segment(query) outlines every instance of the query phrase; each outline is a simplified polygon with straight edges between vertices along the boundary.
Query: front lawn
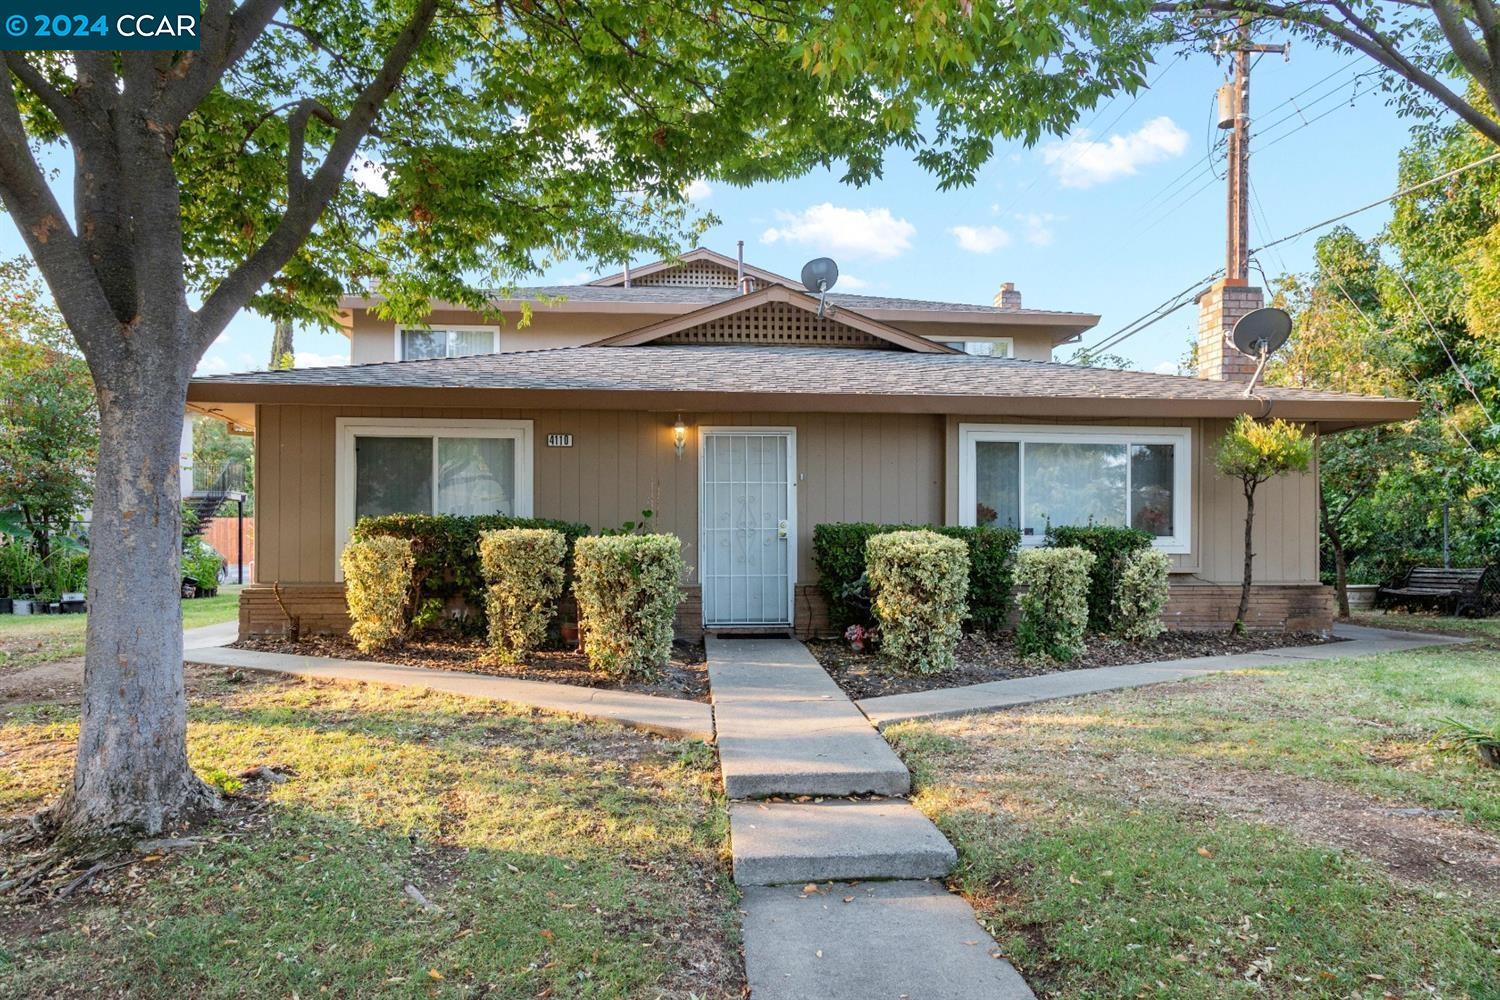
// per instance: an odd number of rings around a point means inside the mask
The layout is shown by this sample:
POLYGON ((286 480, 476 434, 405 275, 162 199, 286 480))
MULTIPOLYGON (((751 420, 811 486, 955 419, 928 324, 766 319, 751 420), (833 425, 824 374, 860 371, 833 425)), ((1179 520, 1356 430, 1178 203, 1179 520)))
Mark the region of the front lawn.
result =
POLYGON ((1500 617, 1480 618, 1468 618, 1428 613, 1395 611, 1361 611, 1352 615, 1349 621, 1354 624, 1380 628, 1458 635, 1483 640, 1500 640, 1500 617))
POLYGON ((1425 743, 1437 718, 1450 715, 1476 723, 1500 719, 1500 654, 1469 647, 1271 668, 946 721, 901 724, 887 730, 918 782, 916 801, 958 846, 961 862, 953 880, 1041 996, 1054 997, 1142 996, 1496 997, 1500 988, 1500 776, 1470 761, 1436 757, 1425 743))
MULTIPOLYGON (((87 614, 60 615, 0 616, 0 667, 26 667, 82 656, 84 652, 87 614)), ((237 618, 240 586, 225 586, 213 597, 182 601, 184 629, 232 621, 237 618)))
MULTIPOLYGON (((234 809, 198 849, 151 858, 107 876, 66 901, 0 903, 0 996, 287 997, 740 997, 744 980, 735 938, 734 896, 723 857, 727 826, 710 747, 433 694, 277 680, 238 679, 229 671, 190 667, 190 753, 200 773, 237 774, 263 764, 294 775, 284 784, 249 781, 234 809)), ((21 700, 0 710, 0 816, 26 813, 58 793, 70 770, 77 706, 21 700)))

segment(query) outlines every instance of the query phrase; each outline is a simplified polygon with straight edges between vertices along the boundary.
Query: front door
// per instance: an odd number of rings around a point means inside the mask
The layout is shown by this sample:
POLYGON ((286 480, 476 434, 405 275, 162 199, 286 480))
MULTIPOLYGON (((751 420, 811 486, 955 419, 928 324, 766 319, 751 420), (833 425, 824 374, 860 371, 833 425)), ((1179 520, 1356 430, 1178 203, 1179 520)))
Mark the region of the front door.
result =
POLYGON ((795 432, 790 428, 700 428, 700 538, 702 599, 705 626, 791 626, 795 560, 795 500, 794 496, 795 432))

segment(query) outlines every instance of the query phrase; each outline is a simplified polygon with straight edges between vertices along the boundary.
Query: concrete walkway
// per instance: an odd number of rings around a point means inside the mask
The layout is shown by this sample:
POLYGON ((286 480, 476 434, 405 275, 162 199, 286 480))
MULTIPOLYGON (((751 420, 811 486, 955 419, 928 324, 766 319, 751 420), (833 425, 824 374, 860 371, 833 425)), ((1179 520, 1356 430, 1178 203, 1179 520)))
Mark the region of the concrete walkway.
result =
POLYGON ((487 699, 579 717, 611 721, 632 728, 674 738, 713 740, 712 714, 708 705, 698 702, 566 684, 491 676, 482 674, 325 657, 293 655, 201 645, 184 651, 186 662, 279 673, 313 679, 416 688, 487 699))
POLYGON ((800 643, 790 640, 708 638, 708 660, 721 767, 730 798, 731 851, 735 881, 746 888, 743 902, 746 969, 753 1000, 862 1000, 879 997, 937 1000, 1022 1000, 1033 995, 964 902, 929 880, 949 873, 957 855, 932 823, 901 796, 910 789, 910 776, 896 755, 800 643), (777 797, 796 801, 744 801, 777 797), (844 884, 847 879, 887 881, 844 884), (853 798, 874 791, 879 798, 853 798))
POLYGON ((1089 694, 1133 688, 1226 671, 1380 654, 1471 641, 1466 639, 1426 633, 1402 632, 1341 624, 1335 626, 1335 636, 1349 641, 1246 653, 1064 671, 1037 676, 907 694, 876 697, 857 702, 859 708, 877 727, 909 719, 949 717, 1089 694))

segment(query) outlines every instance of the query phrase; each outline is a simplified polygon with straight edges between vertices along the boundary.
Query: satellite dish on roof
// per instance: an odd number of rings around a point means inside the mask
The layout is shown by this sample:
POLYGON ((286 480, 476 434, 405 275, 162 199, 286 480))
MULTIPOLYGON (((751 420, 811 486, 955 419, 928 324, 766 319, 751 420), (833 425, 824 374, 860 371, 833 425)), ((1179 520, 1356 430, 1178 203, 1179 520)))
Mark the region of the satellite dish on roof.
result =
POLYGON ((1289 314, 1283 310, 1272 307, 1265 307, 1248 312, 1235 323, 1231 336, 1232 344, 1242 353, 1258 359, 1259 364, 1244 393, 1247 398, 1251 395, 1262 374, 1271 354, 1285 344, 1291 332, 1292 320, 1289 314))
POLYGON ((826 292, 835 285, 839 276, 838 266, 832 258, 820 257, 809 261, 802 267, 801 280, 808 291, 819 295, 819 306, 818 315, 820 319, 824 314, 826 292))
POLYGON ((1286 343, 1292 328, 1292 320, 1288 313, 1278 308, 1266 307, 1251 311, 1237 321, 1231 335, 1234 346, 1243 353, 1255 357, 1274 352, 1286 343))

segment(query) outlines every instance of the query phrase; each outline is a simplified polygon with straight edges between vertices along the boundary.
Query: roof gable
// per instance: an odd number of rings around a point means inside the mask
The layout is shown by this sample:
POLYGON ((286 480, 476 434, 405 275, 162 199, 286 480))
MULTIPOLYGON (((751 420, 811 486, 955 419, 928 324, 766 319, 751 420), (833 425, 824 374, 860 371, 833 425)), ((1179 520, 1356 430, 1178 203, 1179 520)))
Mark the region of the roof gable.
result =
POLYGON ((818 299, 777 284, 597 342, 587 346, 696 345, 775 346, 786 347, 833 347, 908 351, 918 353, 956 353, 950 348, 869 318, 851 310, 828 306, 819 317, 818 299))
MULTIPOLYGON (((733 258, 699 246, 675 258, 661 259, 629 270, 629 278, 631 286, 737 287, 737 274, 741 265, 733 258)), ((794 286, 792 280, 764 269, 744 263, 743 272, 756 288, 772 285, 794 286)), ((622 271, 590 282, 591 286, 623 287, 626 283, 626 272, 622 271)))

